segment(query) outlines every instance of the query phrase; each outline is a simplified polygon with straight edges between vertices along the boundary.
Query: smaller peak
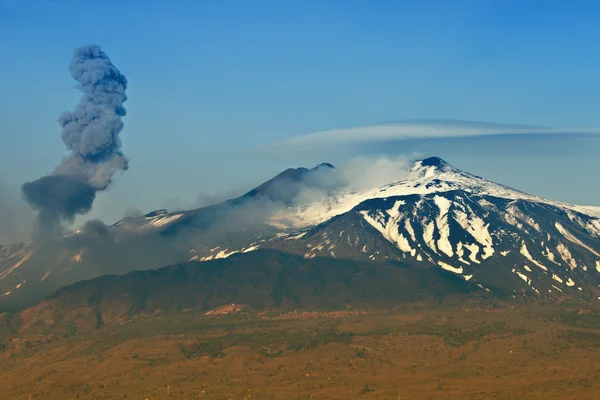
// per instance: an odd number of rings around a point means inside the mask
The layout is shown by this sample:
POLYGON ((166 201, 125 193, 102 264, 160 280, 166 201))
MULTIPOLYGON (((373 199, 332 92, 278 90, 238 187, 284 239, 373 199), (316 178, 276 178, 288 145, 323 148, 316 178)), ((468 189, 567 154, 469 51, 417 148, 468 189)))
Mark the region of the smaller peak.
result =
POLYGON ((421 165, 424 166, 428 166, 441 167, 446 166, 449 164, 439 157, 435 156, 432 157, 426 158, 422 160, 421 161, 421 165))
POLYGON ((322 168, 336 169, 335 168, 332 164, 326 162, 318 165, 314 168, 313 168, 314 170, 322 168))
POLYGON ((150 218, 168 214, 169 213, 168 210, 164 209, 160 209, 149 213, 145 215, 145 217, 150 218))
POLYGON ((307 171, 308 171, 308 169, 303 167, 300 167, 296 168, 289 168, 280 173, 278 176, 283 176, 294 175, 299 173, 303 173, 307 171))

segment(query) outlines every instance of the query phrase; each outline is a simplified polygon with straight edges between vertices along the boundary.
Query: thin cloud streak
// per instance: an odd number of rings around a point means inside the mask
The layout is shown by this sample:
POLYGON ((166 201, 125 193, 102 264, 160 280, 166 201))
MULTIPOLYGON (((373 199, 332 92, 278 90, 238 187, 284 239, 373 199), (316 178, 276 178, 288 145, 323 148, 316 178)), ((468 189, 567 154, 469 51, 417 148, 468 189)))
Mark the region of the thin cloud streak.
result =
POLYGON ((442 138, 487 136, 498 135, 519 135, 548 134, 564 135, 573 134, 600 134, 599 128, 586 129, 555 128, 539 126, 505 124, 470 121, 448 120, 412 120, 406 121, 320 131, 304 135, 297 136, 271 145, 270 148, 282 150, 289 149, 310 149, 317 146, 348 145, 379 141, 442 138))

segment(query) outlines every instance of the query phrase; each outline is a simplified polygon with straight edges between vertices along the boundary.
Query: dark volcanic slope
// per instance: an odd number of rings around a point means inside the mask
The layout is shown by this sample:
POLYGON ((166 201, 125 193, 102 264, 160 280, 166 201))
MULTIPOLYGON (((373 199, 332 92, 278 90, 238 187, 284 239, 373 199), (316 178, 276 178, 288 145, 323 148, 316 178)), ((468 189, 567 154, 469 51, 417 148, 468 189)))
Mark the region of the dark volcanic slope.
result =
POLYGON ((455 168, 437 157, 416 161, 403 179, 380 187, 356 191, 338 187, 340 178, 331 165, 324 164, 312 169, 289 169, 240 197, 196 210, 172 212, 161 210, 138 217, 125 219, 109 227, 96 223, 48 243, 29 243, 0 248, 0 311, 23 309, 47 297, 63 286, 107 274, 123 274, 134 270, 153 269, 188 261, 207 261, 262 249, 272 249, 308 258, 328 257, 363 262, 400 261, 414 266, 433 267, 449 271, 470 282, 497 293, 560 297, 567 295, 599 301, 600 291, 600 208, 573 206, 533 196, 481 178, 455 168))
POLYGON ((271 250, 259 250, 251 253, 234 255, 226 259, 203 262, 190 262, 150 271, 135 271, 122 276, 111 275, 77 283, 62 289, 51 298, 20 313, 11 323, 23 330, 52 327, 60 327, 68 331, 84 327, 90 328, 122 322, 139 315, 190 309, 202 310, 233 303, 248 305, 256 309, 275 307, 322 307, 343 308, 349 305, 389 306, 404 302, 426 299, 439 299, 478 291, 477 287, 463 279, 439 268, 413 268, 401 263, 371 263, 325 258, 308 259, 271 250))
POLYGON ((139 217, 128 217, 109 227, 85 228, 49 243, 29 243, 12 246, 0 246, 0 311, 22 309, 44 298, 63 286, 107 274, 121 274, 140 269, 154 269, 208 254, 209 250, 217 247, 242 249, 261 239, 274 237, 280 230, 265 224, 271 213, 284 208, 300 193, 308 188, 320 188, 325 191, 336 182, 331 164, 322 164, 312 169, 300 168, 287 170, 240 197, 220 203, 193 210, 170 213, 165 210, 158 210, 139 217))
POLYGON ((282 238, 261 244, 263 248, 267 246, 306 257, 331 257, 343 259, 385 261, 393 260, 426 266, 436 265, 499 293, 515 293, 524 291, 536 295, 560 295, 567 294, 596 299, 600 294, 600 238, 596 218, 549 204, 519 199, 509 199, 454 190, 438 193, 408 195, 366 200, 347 213, 335 217, 299 235, 282 238))

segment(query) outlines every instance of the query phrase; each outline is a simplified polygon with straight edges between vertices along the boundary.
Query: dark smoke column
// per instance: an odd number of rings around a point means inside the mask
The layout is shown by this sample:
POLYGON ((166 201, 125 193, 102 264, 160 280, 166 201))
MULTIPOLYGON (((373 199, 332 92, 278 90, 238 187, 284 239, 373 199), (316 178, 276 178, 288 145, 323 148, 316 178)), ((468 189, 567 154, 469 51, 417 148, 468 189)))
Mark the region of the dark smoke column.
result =
POLYGON ((63 113, 58 120, 62 128, 61 138, 72 154, 65 157, 51 174, 23 185, 22 190, 25 198, 33 208, 39 211, 38 218, 41 231, 52 232, 64 221, 72 222, 77 214, 85 214, 90 211, 97 192, 108 189, 116 172, 128 169, 128 159, 122 154, 119 134, 123 128, 122 118, 126 113, 123 105, 126 100, 127 79, 111 62, 107 55, 96 45, 75 48, 69 71, 78 83, 77 87, 83 93, 74 111, 63 113))

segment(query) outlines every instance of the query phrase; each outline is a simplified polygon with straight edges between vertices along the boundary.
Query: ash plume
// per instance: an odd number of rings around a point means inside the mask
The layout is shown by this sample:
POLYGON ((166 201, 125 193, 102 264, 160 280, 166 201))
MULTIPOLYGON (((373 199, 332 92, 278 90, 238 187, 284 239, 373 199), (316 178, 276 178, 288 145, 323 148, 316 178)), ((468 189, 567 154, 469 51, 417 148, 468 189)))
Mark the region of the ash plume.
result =
POLYGON ((38 220, 40 231, 53 231, 63 222, 73 222, 76 215, 87 214, 91 209, 97 192, 108 188, 117 172, 128 170, 128 161, 121 151, 121 143, 119 135, 123 128, 122 118, 126 113, 123 103, 127 100, 126 93, 127 79, 112 63, 108 56, 96 44, 75 48, 69 71, 78 84, 77 88, 83 93, 73 112, 64 112, 57 120, 62 128, 61 138, 70 152, 50 174, 22 186, 22 193, 33 209, 39 211, 38 220))

